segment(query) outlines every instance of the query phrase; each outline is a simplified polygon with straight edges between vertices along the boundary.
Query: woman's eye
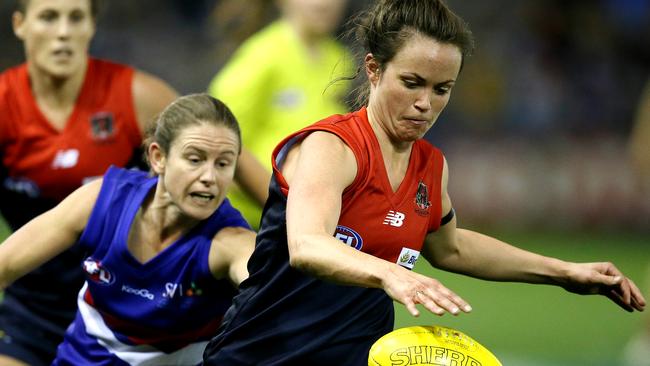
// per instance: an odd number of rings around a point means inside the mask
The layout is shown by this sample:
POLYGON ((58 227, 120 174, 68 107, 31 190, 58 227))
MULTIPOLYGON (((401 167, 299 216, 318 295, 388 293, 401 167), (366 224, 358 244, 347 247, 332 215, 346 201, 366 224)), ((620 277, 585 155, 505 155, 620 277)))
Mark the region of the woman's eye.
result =
POLYGON ((444 87, 436 87, 435 90, 436 94, 440 95, 444 95, 450 92, 451 88, 452 87, 446 86, 442 86, 444 87))
POLYGON ((418 85, 419 84, 413 81, 408 80, 404 80, 403 82, 405 86, 409 89, 412 89, 417 87, 418 85))
POLYGON ((187 159, 190 163, 195 164, 196 164, 200 163, 201 159, 199 157, 191 156, 193 157, 188 157, 187 159))
POLYGON ((74 11, 70 16, 71 21, 78 23, 79 22, 83 21, 85 16, 83 12, 79 11, 74 11))
POLYGON ((40 19, 46 21, 52 21, 56 19, 58 15, 56 12, 52 11, 45 11, 41 13, 40 13, 38 17, 40 19))

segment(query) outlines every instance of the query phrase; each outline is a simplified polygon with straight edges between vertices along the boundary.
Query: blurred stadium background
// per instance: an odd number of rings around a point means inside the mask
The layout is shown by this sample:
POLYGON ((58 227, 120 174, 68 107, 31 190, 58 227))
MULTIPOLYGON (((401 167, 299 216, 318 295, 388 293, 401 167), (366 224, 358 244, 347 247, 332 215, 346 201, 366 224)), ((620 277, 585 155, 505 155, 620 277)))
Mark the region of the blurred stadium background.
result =
MULTIPOLYGON (((450 190, 462 227, 474 228, 540 253, 578 261, 611 260, 635 280, 650 297, 650 194, 634 171, 628 157, 627 145, 641 90, 650 76, 650 0, 447 0, 453 9, 469 22, 478 42, 475 55, 467 60, 449 107, 427 137, 445 151, 451 170, 450 190)), ((435 323, 459 328, 486 345, 507 365, 620 365, 623 346, 648 320, 648 314, 627 314, 602 298, 573 296, 558 288, 484 282, 437 271, 420 262, 418 269, 437 277, 473 304, 474 312, 468 316, 436 318, 428 314, 414 320, 398 305, 396 326, 435 323)), ((182 93, 202 91, 243 38, 275 16, 271 5, 263 13, 236 15, 223 25, 224 17, 213 12, 219 0, 108 0, 91 50, 94 55, 128 63, 164 78, 182 93)), ((0 2, 0 69, 4 69, 23 61, 23 50, 10 29, 12 1, 0 2)), ((350 0, 349 14, 365 7, 369 0, 350 0)), ((1 228, 0 235, 7 236, 6 228, 1 228)))

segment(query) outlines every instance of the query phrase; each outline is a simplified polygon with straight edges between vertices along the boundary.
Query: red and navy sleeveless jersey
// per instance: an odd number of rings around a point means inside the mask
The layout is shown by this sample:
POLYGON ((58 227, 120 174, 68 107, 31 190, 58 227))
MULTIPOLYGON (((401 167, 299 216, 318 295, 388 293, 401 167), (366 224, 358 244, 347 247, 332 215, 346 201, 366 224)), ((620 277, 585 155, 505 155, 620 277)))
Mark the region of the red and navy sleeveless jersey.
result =
MULTIPOLYGON (((141 141, 141 134, 137 123, 132 93, 132 83, 134 71, 131 67, 91 58, 88 62, 87 71, 73 110, 63 130, 57 131, 41 112, 36 104, 25 64, 7 70, 0 75, 0 158, 2 162, 0 170, 0 212, 14 231, 34 217, 51 208, 86 181, 102 175, 110 165, 124 166, 131 160, 141 141)), ((5 295, 13 297, 23 306, 22 310, 26 315, 45 319, 61 327, 61 335, 74 316, 76 309, 75 296, 83 282, 83 276, 77 265, 83 256, 72 248, 18 280, 6 289, 5 295)))
POLYGON ((227 279, 215 279, 210 270, 208 261, 212 240, 215 234, 225 227, 249 227, 241 215, 225 200, 211 216, 148 261, 142 263, 130 254, 127 243, 133 221, 147 195, 155 189, 158 178, 141 171, 110 168, 105 175, 101 190, 86 227, 78 243, 89 252, 82 265, 87 281, 79 294, 78 303, 79 309, 75 320, 66 333, 64 342, 58 347, 56 364, 84 365, 88 364, 175 365, 195 365, 201 362, 204 347, 217 330, 236 290, 227 279))
POLYGON ((240 285, 240 290, 225 318, 220 334, 208 344, 204 358, 205 365, 278 365, 295 364, 324 365, 331 364, 366 365, 368 351, 373 342, 393 328, 393 302, 383 290, 340 285, 318 279, 289 266, 286 230, 286 197, 290 189, 279 169, 289 148, 312 131, 328 131, 340 137, 354 152, 357 162, 357 177, 343 194, 341 215, 334 235, 346 245, 411 269, 419 255, 426 234, 438 229, 441 218, 441 181, 443 157, 440 151, 424 141, 415 141, 406 175, 396 193, 390 186, 378 142, 367 119, 366 109, 345 115, 336 115, 308 127, 286 138, 273 153, 274 173, 254 252, 248 264, 250 277, 240 285))
MULTIPOLYGON (((356 113, 343 116, 336 115, 310 126, 287 138, 281 148, 275 151, 274 159, 288 149, 291 142, 301 138, 311 131, 328 131, 340 137, 353 151, 357 162, 357 175, 355 181, 344 191, 341 212, 335 236, 350 246, 369 254, 412 269, 427 234, 438 229, 441 216, 441 179, 443 164, 443 156, 441 152, 424 140, 417 140, 413 145, 406 174, 396 192, 392 190, 384 164, 379 144, 367 119, 367 110, 363 109, 356 113)), ((289 188, 275 164, 274 168, 283 192, 287 193, 289 188)))
POLYGON ((134 71, 131 67, 91 58, 88 62, 85 78, 73 110, 62 131, 56 130, 38 108, 31 87, 26 63, 10 69, 0 74, 0 154, 4 171, 0 208, 8 222, 14 230, 43 211, 53 206, 85 182, 101 175, 112 164, 124 166, 131 160, 134 149, 138 148, 142 138, 135 114, 131 87, 134 71), (29 207, 36 207, 42 211, 31 211, 29 207))

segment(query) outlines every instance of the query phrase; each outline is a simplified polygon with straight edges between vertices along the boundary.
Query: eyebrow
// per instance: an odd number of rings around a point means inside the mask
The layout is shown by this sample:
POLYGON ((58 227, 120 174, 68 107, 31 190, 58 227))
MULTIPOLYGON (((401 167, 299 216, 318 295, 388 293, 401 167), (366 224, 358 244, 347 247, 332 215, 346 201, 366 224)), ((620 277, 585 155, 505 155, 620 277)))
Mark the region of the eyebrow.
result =
MULTIPOLYGON (((183 151, 184 154, 191 153, 203 154, 207 154, 207 151, 203 149, 193 146, 194 145, 189 145, 184 148, 183 151)), ((226 154, 235 156, 239 154, 234 150, 224 150, 219 152, 219 155, 226 155, 226 154)))
MULTIPOLYGON (((426 82, 426 79, 420 76, 419 74, 411 72, 409 72, 405 73, 406 76, 410 76, 416 78, 417 81, 422 82, 426 82)), ((435 85, 439 85, 451 83, 455 83, 455 80, 453 79, 448 79, 450 80, 443 81, 435 84, 435 85)))
POLYGON ((204 150, 196 147, 192 145, 187 145, 183 147, 183 151, 186 152, 195 152, 200 153, 204 152, 204 150))
POLYGON ((419 74, 411 72, 406 72, 404 76, 414 77, 417 81, 422 82, 426 81, 427 80, 419 75, 419 74))

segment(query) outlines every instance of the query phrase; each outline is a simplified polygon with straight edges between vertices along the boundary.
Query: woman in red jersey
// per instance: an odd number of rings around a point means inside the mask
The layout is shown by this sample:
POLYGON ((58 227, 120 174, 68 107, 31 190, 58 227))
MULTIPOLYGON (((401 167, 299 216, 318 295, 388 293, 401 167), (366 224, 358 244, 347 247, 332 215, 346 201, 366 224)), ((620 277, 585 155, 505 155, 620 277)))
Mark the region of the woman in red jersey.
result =
MULTIPOLYGON (((26 62, 0 73, 0 171, 0 211, 11 228, 15 230, 34 217, 51 208, 81 185, 102 175, 110 165, 125 166, 141 160, 138 151, 145 124, 178 96, 171 87, 158 78, 128 66, 94 58, 87 53, 95 31, 99 0, 20 0, 12 19, 14 33, 24 44, 26 62)), ((79 264, 82 255, 73 249, 65 252, 7 288, 0 309, 0 365, 45 365, 51 362, 67 326, 73 319, 76 309, 76 295, 84 280, 79 264)))
POLYGON ((470 305, 438 280, 411 271, 420 256, 437 268, 489 280, 552 284, 580 294, 604 294, 628 311, 643 310, 646 302, 635 284, 610 263, 572 263, 531 253, 482 234, 456 227, 456 220, 448 192, 448 167, 442 153, 422 138, 446 107, 464 59, 472 50, 472 36, 465 23, 440 0, 381 0, 355 24, 364 50, 363 64, 369 81, 369 94, 361 109, 347 115, 333 115, 285 138, 273 153, 274 173, 254 252, 248 264, 250 276, 242 284, 230 310, 226 313, 221 331, 206 348, 203 364, 225 366, 262 365, 367 365, 368 351, 375 341, 393 328, 393 300, 403 304, 414 317, 418 315, 417 303, 434 314, 471 312, 470 305))

